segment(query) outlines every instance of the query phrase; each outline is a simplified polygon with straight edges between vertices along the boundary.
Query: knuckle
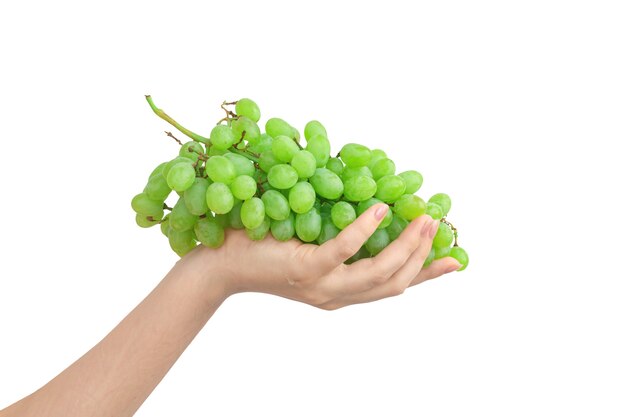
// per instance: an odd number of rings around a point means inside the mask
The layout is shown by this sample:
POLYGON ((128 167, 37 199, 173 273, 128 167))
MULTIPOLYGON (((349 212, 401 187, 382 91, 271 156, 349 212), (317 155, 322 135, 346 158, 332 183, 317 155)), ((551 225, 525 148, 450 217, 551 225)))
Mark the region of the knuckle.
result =
POLYGON ((393 283, 393 284, 390 288, 390 295, 393 296, 398 296, 403 294, 406 289, 406 286, 401 282, 397 283, 393 283))

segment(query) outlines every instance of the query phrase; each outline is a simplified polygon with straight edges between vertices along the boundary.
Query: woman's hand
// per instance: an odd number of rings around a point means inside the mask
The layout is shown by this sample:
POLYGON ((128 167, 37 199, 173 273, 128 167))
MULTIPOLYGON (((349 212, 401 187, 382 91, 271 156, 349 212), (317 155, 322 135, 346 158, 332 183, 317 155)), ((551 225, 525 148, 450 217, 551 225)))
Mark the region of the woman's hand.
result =
POLYGON ((228 230, 224 244, 218 250, 200 246, 178 263, 194 265, 209 277, 221 279, 227 296, 235 293, 252 291, 272 294, 303 302, 327 310, 331 310, 358 303, 363 303, 401 294, 408 287, 459 269, 460 265, 454 258, 445 258, 435 261, 426 269, 421 268, 429 252, 439 222, 426 215, 421 216, 410 223, 399 237, 375 257, 360 260, 350 265, 343 263, 356 253, 376 229, 389 207, 383 204, 377 204, 366 211, 336 237, 320 246, 303 243, 294 239, 287 242, 278 242, 269 235, 262 241, 251 241, 242 230, 228 230))

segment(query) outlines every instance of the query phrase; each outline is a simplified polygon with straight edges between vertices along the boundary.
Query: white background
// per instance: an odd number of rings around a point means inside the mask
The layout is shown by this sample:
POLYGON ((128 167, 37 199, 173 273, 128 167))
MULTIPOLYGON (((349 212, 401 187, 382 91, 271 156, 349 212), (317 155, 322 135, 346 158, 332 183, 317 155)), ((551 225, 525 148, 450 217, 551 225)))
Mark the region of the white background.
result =
POLYGON ((325 123, 335 152, 349 140, 385 149, 400 169, 416 169, 424 174, 423 198, 441 190, 453 196, 452 219, 471 258, 469 270, 426 283, 394 299, 328 312, 267 295, 245 294, 227 300, 136 415, 141 416, 343 415, 444 416, 584 415, 623 416, 626 412, 624 205, 624 142, 626 138, 626 16, 618 1, 343 2, 68 2, 4 2, 0 9, 1 226, 0 279, 0 409, 38 388, 97 343, 156 285, 177 259, 158 230, 137 228, 129 203, 156 164, 173 156, 178 146, 161 132, 169 127, 151 112, 142 95, 150 92, 158 105, 192 130, 206 134, 220 116, 220 101, 249 96, 260 104, 264 119, 279 115, 300 128, 313 117, 325 123))

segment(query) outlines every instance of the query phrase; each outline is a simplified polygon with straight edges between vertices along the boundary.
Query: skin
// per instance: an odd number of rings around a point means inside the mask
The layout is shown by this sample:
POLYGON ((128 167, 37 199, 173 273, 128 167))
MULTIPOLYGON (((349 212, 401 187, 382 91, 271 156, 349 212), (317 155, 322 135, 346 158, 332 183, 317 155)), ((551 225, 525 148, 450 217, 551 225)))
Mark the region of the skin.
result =
POLYGON ((364 259, 347 266, 343 262, 356 252, 376 229, 388 209, 385 204, 377 204, 369 209, 335 238, 319 246, 295 241, 279 242, 269 237, 260 242, 251 242, 242 231, 228 230, 224 245, 217 250, 200 246, 181 259, 150 294, 113 329, 103 340, 52 380, 35 392, 0 412, 0 417, 95 416, 132 416, 154 389, 225 299, 234 294, 253 291, 277 295, 327 310, 333 310, 353 304, 369 302, 401 294, 409 287, 458 269, 460 265, 453 257, 436 260, 426 270, 421 267, 430 250, 433 237, 437 230, 438 222, 425 215, 413 220, 398 238, 374 258, 364 259), (240 262, 243 253, 247 262, 240 262))

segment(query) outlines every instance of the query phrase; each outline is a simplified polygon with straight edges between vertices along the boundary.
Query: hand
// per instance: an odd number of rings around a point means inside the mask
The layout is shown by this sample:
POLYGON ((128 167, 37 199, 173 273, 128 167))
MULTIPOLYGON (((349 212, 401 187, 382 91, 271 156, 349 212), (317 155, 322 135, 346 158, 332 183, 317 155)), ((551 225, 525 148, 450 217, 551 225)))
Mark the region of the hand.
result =
POLYGON ((336 237, 320 246, 303 243, 295 239, 287 242, 278 242, 269 235, 262 241, 251 241, 242 230, 227 230, 224 245, 217 250, 200 246, 179 262, 197 262, 207 275, 218 275, 224 282, 226 295, 250 291, 268 293, 303 302, 327 310, 331 310, 358 303, 363 303, 401 294, 409 287, 458 269, 460 265, 454 258, 445 258, 435 261, 426 269, 421 268, 429 252, 439 222, 426 215, 421 216, 410 223, 399 237, 375 257, 360 260, 350 265, 343 264, 347 259, 354 255, 376 229, 389 207, 383 204, 377 204, 368 209, 336 237))

